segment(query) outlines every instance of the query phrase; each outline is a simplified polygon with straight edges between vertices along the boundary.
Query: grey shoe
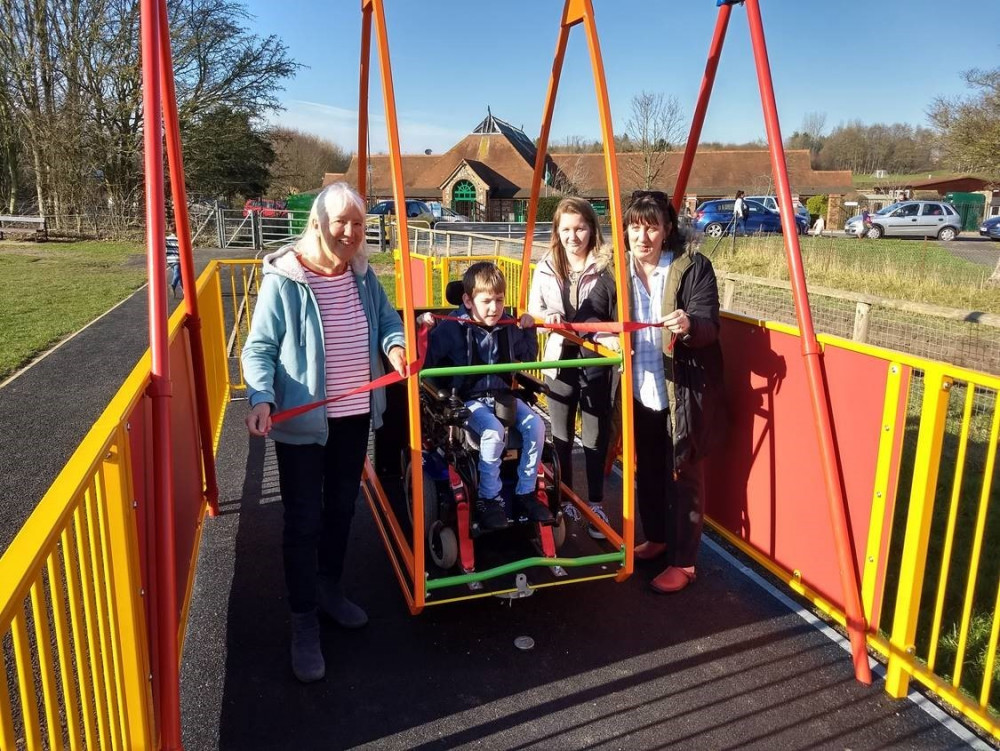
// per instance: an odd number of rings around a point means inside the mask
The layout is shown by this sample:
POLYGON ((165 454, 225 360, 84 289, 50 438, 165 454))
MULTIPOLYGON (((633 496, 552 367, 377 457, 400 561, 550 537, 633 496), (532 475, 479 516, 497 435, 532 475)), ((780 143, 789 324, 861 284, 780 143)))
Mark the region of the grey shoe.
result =
POLYGON ((292 670, 296 678, 303 683, 309 683, 321 680, 325 675, 325 664, 320 645, 320 627, 316 610, 303 613, 291 613, 291 652, 292 670))
MULTIPOLYGON (((599 528, 592 524, 588 523, 587 527, 587 531, 590 537, 594 539, 601 540, 606 539, 606 536, 599 528)), ((590 506, 590 510, 596 514, 603 521, 610 524, 610 521, 607 515, 601 506, 595 504, 590 506)))
POLYGON ((346 598, 341 584, 320 578, 317 588, 317 603, 320 611, 331 619, 338 625, 344 628, 355 629, 365 626, 368 622, 368 616, 362 608, 346 598))

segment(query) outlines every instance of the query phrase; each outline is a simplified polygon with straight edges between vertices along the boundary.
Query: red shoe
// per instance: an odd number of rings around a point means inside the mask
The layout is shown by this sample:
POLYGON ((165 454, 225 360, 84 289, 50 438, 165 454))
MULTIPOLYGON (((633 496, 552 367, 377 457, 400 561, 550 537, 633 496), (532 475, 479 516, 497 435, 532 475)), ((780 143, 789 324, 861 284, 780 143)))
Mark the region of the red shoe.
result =
POLYGON ((660 543, 647 541, 637 545, 634 549, 634 558, 641 561, 650 561, 660 557, 665 554, 667 547, 666 543, 660 543))
POLYGON ((697 578, 695 571, 688 571, 681 567, 670 566, 652 580, 651 586, 657 593, 672 593, 677 592, 685 588, 697 578))

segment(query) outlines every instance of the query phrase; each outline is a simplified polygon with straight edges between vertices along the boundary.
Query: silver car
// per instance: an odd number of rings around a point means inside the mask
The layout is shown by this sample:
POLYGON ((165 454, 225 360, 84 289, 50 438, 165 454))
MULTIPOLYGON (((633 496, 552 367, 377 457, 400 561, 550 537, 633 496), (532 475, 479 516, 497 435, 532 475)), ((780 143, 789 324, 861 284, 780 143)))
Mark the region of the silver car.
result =
MULTIPOLYGON (((933 237, 943 241, 953 240, 962 230, 962 219, 956 209, 949 203, 933 201, 906 201, 891 204, 870 215, 871 226, 867 233, 867 238, 876 239, 883 237, 933 237)), ((849 219, 845 225, 845 232, 850 235, 857 235, 861 228, 862 215, 857 215, 849 219)))

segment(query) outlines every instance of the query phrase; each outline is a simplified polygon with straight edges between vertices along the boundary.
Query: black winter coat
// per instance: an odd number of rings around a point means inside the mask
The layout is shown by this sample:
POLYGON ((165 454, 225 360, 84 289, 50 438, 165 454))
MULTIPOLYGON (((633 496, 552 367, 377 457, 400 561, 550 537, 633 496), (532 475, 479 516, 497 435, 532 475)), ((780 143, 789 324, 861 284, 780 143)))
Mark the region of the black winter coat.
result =
MULTIPOLYGON (((719 299, 717 281, 711 262, 705 256, 687 249, 674 259, 669 268, 664 294, 661 317, 679 308, 684 310, 692 324, 687 336, 676 340, 672 349, 667 349, 671 338, 664 332, 664 372, 666 376, 671 434, 674 446, 674 470, 698 462, 720 446, 725 437, 727 419, 724 398, 723 365, 719 336, 719 299)), ((617 296, 613 279, 607 274, 592 291, 589 300, 593 320, 617 320, 617 296)))

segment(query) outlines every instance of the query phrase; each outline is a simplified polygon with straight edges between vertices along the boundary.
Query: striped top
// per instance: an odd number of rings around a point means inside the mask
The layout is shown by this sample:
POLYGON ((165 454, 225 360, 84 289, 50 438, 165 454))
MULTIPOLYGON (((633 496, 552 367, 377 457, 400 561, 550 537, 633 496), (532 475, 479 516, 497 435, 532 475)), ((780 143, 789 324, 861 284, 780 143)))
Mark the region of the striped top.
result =
MULTIPOLYGON (((326 392, 328 398, 345 393, 371 381, 368 331, 368 327, 354 274, 349 272, 334 276, 322 275, 304 267, 308 283, 318 303, 324 339, 326 370, 326 392)), ((365 414, 370 411, 370 392, 362 392, 350 397, 326 404, 327 417, 337 417, 365 414)))

